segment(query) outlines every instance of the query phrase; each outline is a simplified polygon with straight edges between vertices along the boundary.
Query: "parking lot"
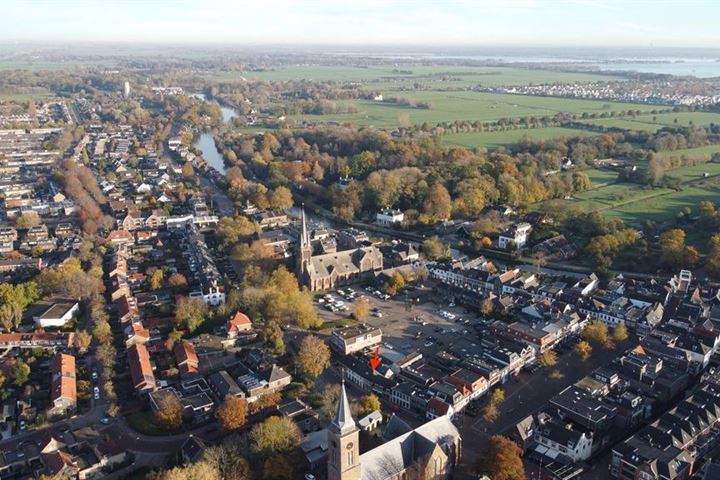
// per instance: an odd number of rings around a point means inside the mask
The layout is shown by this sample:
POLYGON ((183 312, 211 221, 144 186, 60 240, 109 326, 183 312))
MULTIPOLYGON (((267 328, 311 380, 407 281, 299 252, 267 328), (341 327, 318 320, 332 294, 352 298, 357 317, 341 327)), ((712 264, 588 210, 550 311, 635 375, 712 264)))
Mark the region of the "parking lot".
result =
POLYGON ((429 288, 409 290, 408 294, 385 299, 373 291, 360 287, 355 287, 350 291, 355 293, 354 298, 347 295, 347 289, 339 288, 345 295, 340 294, 338 290, 325 293, 316 300, 317 312, 326 321, 337 321, 352 318, 352 302, 362 297, 369 301, 371 312, 363 322, 383 330, 384 345, 406 352, 414 351, 433 352, 462 336, 472 333, 481 320, 479 315, 454 304, 449 300, 445 301, 429 288), (328 306, 328 298, 324 295, 329 295, 336 311, 332 311, 328 306))

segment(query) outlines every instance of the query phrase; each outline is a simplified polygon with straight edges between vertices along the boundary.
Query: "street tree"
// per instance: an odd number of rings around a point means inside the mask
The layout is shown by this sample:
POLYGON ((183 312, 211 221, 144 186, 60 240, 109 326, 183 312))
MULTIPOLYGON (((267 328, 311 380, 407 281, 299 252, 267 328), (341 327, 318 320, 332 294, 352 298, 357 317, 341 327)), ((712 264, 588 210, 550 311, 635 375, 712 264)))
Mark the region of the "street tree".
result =
POLYGON ((236 396, 227 396, 216 410, 215 415, 224 429, 227 430, 235 430, 243 426, 247 420, 248 412, 248 405, 247 401, 236 396))
POLYGON ((310 378, 317 378, 326 369, 329 364, 331 353, 329 348, 323 340, 313 335, 307 335, 301 342, 297 357, 297 361, 301 371, 310 378))

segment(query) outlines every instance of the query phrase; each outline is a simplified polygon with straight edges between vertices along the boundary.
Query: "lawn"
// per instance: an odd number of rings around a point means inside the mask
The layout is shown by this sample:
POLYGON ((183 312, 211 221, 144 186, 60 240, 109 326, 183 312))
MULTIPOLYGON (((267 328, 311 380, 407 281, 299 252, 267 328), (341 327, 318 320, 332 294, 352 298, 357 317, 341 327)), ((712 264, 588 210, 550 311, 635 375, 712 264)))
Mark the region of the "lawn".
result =
POLYGON ((594 134, 591 132, 568 128, 554 127, 542 128, 522 129, 492 132, 469 132, 450 134, 442 136, 441 139, 444 146, 452 147, 476 148, 481 147, 491 150, 500 147, 508 147, 519 142, 524 136, 537 141, 565 137, 585 136, 594 134))
POLYGON ((560 112, 571 113, 597 113, 635 109, 640 106, 633 104, 588 100, 486 93, 482 92, 436 92, 421 91, 403 93, 398 95, 412 100, 431 104, 431 109, 421 109, 401 106, 392 103, 367 100, 347 101, 356 105, 358 113, 351 113, 324 115, 293 115, 292 119, 322 122, 350 122, 365 126, 370 125, 385 128, 396 128, 401 122, 408 124, 450 122, 457 120, 464 120, 490 122, 505 118, 514 118, 552 116, 560 112))

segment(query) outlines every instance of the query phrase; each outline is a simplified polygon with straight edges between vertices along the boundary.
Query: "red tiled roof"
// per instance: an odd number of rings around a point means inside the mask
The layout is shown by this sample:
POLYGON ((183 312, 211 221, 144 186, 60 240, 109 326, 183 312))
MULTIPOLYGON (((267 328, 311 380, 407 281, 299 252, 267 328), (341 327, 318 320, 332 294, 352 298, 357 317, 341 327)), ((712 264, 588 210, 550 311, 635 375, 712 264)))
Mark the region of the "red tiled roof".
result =
POLYGON ((193 373, 197 373, 199 361, 193 344, 189 342, 181 342, 174 347, 174 351, 179 370, 182 374, 193 373))
POLYGON ((127 349, 127 355, 133 380, 134 388, 140 390, 142 389, 155 388, 155 378, 153 373, 149 355, 147 348, 142 344, 135 344, 127 349))
POLYGON ((115 302, 115 304, 118 310, 118 314, 121 319, 129 315, 136 317, 140 316, 136 298, 131 296, 124 295, 115 302))
POLYGON ((65 353, 61 353, 54 356, 51 365, 51 372, 52 376, 51 385, 51 399, 53 402, 62 398, 67 398, 75 402, 77 401, 76 380, 76 364, 74 356, 65 353))
POLYGON ((133 242, 134 240, 132 233, 126 230, 114 230, 108 235, 107 240, 113 242, 133 242))
POLYGON ((148 329, 144 327, 143 322, 134 322, 130 325, 134 336, 137 336, 142 338, 149 339, 150 337, 150 333, 148 329))
POLYGON ((251 326, 252 323, 250 319, 245 313, 237 312, 228 322, 228 331, 232 332, 235 331, 235 332, 239 331, 241 327, 251 326))

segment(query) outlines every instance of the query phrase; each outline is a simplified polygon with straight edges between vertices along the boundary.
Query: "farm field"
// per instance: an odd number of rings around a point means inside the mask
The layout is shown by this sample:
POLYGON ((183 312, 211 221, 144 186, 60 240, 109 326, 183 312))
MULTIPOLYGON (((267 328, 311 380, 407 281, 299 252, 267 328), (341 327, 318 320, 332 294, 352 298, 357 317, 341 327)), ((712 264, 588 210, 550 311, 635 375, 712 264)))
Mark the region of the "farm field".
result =
POLYGON ((593 135, 595 133, 581 130, 557 127, 550 127, 546 128, 537 128, 512 130, 492 132, 466 132, 443 135, 441 138, 443 146, 450 147, 477 148, 482 147, 490 150, 502 147, 508 147, 517 143, 526 136, 532 140, 545 140, 563 137, 569 137, 593 135))
POLYGON ((454 88, 472 86, 480 84, 484 86, 519 85, 560 82, 569 83, 616 79, 620 77, 599 74, 585 73, 559 72, 547 70, 506 67, 484 67, 457 65, 396 67, 390 66, 340 66, 296 65, 263 71, 254 71, 239 73, 230 73, 216 78, 220 80, 236 79, 242 76, 249 79, 284 81, 291 80, 321 80, 361 82, 369 87, 390 91, 411 86, 416 82, 432 88, 454 88))
POLYGON ((655 132, 664 127, 677 127, 688 126, 691 124, 704 126, 714 123, 720 123, 720 114, 708 112, 671 112, 654 115, 650 114, 642 115, 633 118, 629 117, 583 120, 584 124, 625 129, 639 131, 655 132))
POLYGON ((486 93, 480 92, 403 92, 400 96, 414 101, 431 103, 432 109, 421 109, 401 106, 393 103, 364 100, 344 102, 356 104, 357 113, 348 113, 324 115, 294 115, 290 117, 296 120, 305 120, 319 122, 352 122, 364 126, 372 125, 383 128, 397 128, 401 123, 409 125, 427 122, 431 123, 448 122, 459 120, 484 121, 496 121, 502 118, 522 118, 528 116, 551 116, 561 112, 571 113, 620 111, 639 108, 637 104, 617 103, 601 101, 486 93))

